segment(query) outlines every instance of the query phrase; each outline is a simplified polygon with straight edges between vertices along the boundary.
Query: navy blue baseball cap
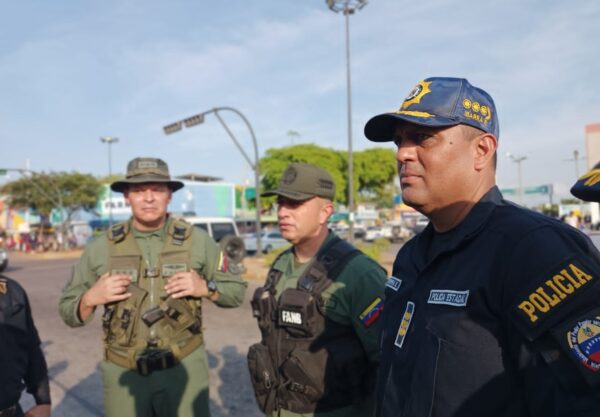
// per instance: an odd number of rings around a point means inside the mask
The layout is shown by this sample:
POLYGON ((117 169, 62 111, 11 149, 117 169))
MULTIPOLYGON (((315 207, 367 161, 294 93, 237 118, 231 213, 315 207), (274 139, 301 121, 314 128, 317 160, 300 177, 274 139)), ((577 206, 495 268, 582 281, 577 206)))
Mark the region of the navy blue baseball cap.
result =
POLYGON ((600 202, 600 161, 589 171, 578 179, 578 181, 571 187, 571 194, 580 199, 586 201, 591 201, 600 202))
POLYGON ((472 86, 466 79, 460 78, 438 77, 431 77, 419 82, 404 100, 400 108, 396 111, 385 113, 375 116, 368 121, 364 129, 365 136, 370 140, 376 142, 384 142, 394 140, 395 129, 398 121, 433 127, 446 127, 463 124, 475 127, 498 138, 499 134, 499 127, 496 109, 493 100, 489 94, 482 89, 472 86))

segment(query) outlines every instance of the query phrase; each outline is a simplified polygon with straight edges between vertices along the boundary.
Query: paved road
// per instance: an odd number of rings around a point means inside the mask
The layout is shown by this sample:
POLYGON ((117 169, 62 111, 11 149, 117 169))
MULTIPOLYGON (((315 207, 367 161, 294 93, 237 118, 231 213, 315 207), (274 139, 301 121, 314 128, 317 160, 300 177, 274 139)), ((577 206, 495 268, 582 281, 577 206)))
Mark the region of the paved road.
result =
MULTIPOLYGON (((25 287, 31 303, 35 322, 42 340, 49 368, 54 416, 63 417, 103 416, 102 387, 98 367, 102 354, 100 316, 87 326, 75 329, 68 328, 59 317, 57 305, 61 290, 69 276, 74 260, 32 260, 23 255, 11 257, 11 263, 5 274, 17 280, 25 287)), ((262 415, 256 407, 246 366, 247 347, 259 339, 258 329, 252 317, 248 300, 259 283, 250 281, 245 303, 238 309, 220 309, 208 302, 204 313, 207 350, 209 354, 211 411, 213 417, 235 416, 257 417, 262 415)), ((33 404, 33 399, 25 393, 22 399, 23 408, 33 404)))

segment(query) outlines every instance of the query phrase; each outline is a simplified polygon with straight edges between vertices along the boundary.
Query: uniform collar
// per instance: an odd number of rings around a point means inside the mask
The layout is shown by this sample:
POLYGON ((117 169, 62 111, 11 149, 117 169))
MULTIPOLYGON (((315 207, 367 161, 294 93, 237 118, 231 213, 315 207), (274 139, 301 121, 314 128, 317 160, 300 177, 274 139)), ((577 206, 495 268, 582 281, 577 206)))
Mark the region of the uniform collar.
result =
MULTIPOLYGON (((288 257, 292 257, 292 263, 293 261, 293 246, 287 250, 279 257, 278 257, 273 265, 273 269, 286 272, 285 271, 288 264, 288 257)), ((330 229, 326 238, 321 245, 315 256, 305 263, 303 265, 307 264, 313 261, 323 250, 328 244, 336 235, 335 235, 330 229)))
POLYGON ((155 236, 160 238, 164 238, 168 229, 168 227, 172 221, 171 217, 169 216, 162 227, 158 229, 150 231, 140 231, 135 228, 131 222, 131 228, 134 237, 139 238, 145 238, 155 236))
POLYGON ((501 193, 497 186, 494 186, 475 204, 462 222, 448 232, 440 233, 436 233, 431 222, 416 239, 416 250, 413 254, 419 254, 419 259, 413 259, 419 264, 432 262, 436 257, 446 252, 452 251, 462 243, 477 235, 478 231, 485 225, 497 206, 505 204, 501 193), (429 249, 429 245, 435 238, 443 238, 443 244, 437 248, 436 252, 432 254, 426 259, 429 249))

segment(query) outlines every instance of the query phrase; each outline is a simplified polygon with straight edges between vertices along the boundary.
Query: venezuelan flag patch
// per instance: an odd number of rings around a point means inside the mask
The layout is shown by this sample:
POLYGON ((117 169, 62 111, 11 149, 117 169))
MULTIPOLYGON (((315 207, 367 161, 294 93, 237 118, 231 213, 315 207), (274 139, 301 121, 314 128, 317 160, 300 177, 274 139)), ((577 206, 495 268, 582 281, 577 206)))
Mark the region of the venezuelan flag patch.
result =
POLYGON ((226 273, 227 271, 227 257, 225 256, 224 255, 222 251, 221 251, 218 265, 217 269, 219 272, 226 273))
POLYGON ((370 327, 376 320, 380 315, 384 308, 384 302, 380 297, 376 297, 373 301, 359 316, 359 318, 363 324, 366 328, 370 327))

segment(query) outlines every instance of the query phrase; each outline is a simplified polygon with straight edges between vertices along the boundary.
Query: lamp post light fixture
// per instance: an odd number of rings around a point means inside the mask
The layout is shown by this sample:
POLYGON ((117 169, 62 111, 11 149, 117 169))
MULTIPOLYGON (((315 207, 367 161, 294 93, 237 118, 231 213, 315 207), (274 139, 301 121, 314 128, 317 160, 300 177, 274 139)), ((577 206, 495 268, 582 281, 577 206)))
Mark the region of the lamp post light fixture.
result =
MULTIPOLYGON (((118 138, 109 136, 100 137, 100 142, 108 144, 108 169, 109 181, 112 174, 112 164, 111 149, 111 145, 118 142, 119 140, 118 138)), ((113 225, 112 206, 113 205, 112 198, 112 190, 109 185, 109 199, 108 203, 109 213, 109 227, 113 225)))
POLYGON ((519 199, 519 204, 523 206, 523 195, 522 176, 522 172, 521 163, 528 158, 526 157, 528 156, 510 154, 512 153, 508 152, 506 153, 507 157, 509 157, 512 161, 516 163, 518 167, 518 177, 519 199))
POLYGON ((257 256, 261 256, 262 252, 261 237, 262 230, 261 225, 259 181, 260 183, 259 172, 258 147, 255 135, 251 125, 246 117, 237 109, 230 107, 216 107, 214 108, 197 114, 176 122, 170 124, 163 127, 164 133, 168 135, 179 131, 184 127, 189 128, 204 122, 205 115, 214 113, 217 118, 234 143, 254 172, 256 216, 256 236, 257 248, 256 252, 257 256), (250 133, 253 145, 254 153, 254 160, 253 162, 240 144, 219 113, 221 111, 230 111, 238 115, 246 125, 250 133))
POLYGON ((346 62, 347 88, 347 122, 348 144, 348 200, 349 222, 349 241, 353 243, 354 237, 354 205, 353 190, 354 186, 353 171, 352 122, 351 78, 350 59, 350 40, 349 17, 357 11, 363 8, 367 4, 368 0, 326 0, 327 6, 333 11, 337 13, 342 12, 345 17, 346 62))

